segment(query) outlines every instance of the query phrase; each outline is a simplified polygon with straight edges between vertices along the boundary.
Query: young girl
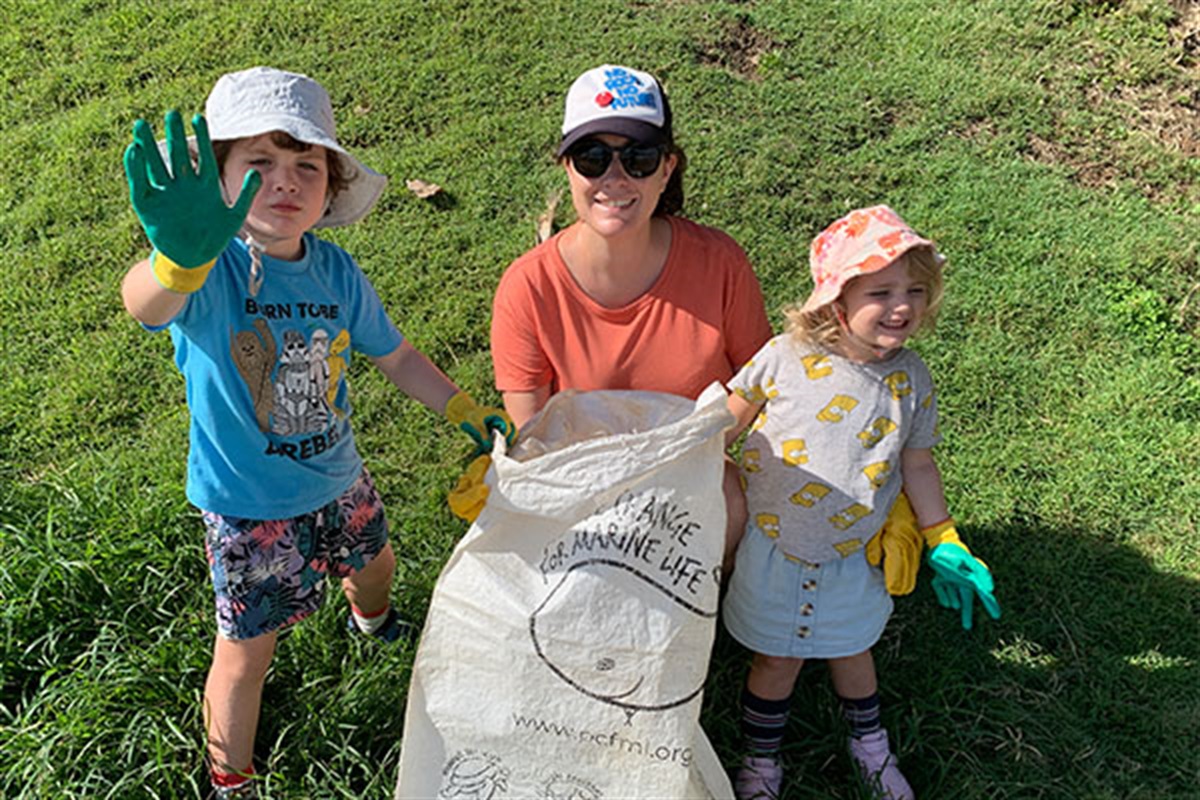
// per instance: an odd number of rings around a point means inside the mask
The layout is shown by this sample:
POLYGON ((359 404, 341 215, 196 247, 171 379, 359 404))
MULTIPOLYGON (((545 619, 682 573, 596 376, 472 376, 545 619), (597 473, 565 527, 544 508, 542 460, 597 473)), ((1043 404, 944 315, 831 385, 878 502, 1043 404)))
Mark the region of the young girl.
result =
POLYGON ((879 639, 893 607, 882 570, 868 564, 864 548, 904 489, 931 548, 939 601, 962 610, 964 626, 969 627, 972 595, 978 593, 992 617, 999 615, 987 569, 959 542, 948 514, 939 474, 930 450, 939 440, 934 386, 922 359, 902 346, 920 328, 932 325, 942 295, 941 259, 932 242, 920 237, 890 208, 879 206, 851 212, 821 233, 810 247, 814 292, 800 308, 789 311, 789 333, 770 340, 730 382, 729 408, 739 422, 729 437, 730 442, 757 416, 743 449, 750 528, 740 546, 722 615, 731 634, 755 653, 743 696, 743 728, 748 754, 735 780, 738 798, 777 798, 783 778, 778 756, 793 688, 805 658, 825 658, 850 729, 850 753, 864 779, 882 799, 913 798, 883 729, 871 646, 879 639))
POLYGON ((170 329, 177 365, 185 378, 190 417, 187 495, 202 512, 216 601, 218 634, 204 699, 214 792, 218 798, 254 796, 252 754, 264 680, 280 630, 320 608, 326 576, 337 576, 351 605, 350 627, 389 642, 412 634, 388 603, 395 562, 380 498, 354 444, 346 378, 352 349, 363 353, 400 389, 467 432, 481 449, 489 449, 493 430, 513 439, 517 430, 503 411, 479 407, 399 333, 367 278, 347 253, 309 233, 310 228, 350 224, 365 216, 381 194, 387 178, 366 168, 337 144, 330 98, 320 85, 306 76, 260 67, 222 76, 207 100, 205 117, 195 116, 192 153, 178 111, 166 114, 166 167, 149 125, 139 119, 125 157, 132 204, 155 251, 128 271, 122 289, 126 309, 149 330, 170 329))

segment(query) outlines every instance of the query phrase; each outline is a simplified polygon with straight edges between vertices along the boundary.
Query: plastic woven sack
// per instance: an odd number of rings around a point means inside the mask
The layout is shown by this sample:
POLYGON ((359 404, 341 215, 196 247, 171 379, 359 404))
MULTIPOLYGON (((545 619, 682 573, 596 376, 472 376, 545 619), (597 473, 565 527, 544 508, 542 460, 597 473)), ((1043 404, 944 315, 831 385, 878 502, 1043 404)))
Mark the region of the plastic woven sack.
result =
POLYGON ((716 383, 696 402, 665 394, 629 391, 561 392, 522 430, 520 443, 509 453, 498 439, 486 480, 490 490, 487 504, 449 560, 436 586, 417 655, 409 696, 396 798, 599 800, 627 798, 733 798, 729 783, 698 721, 717 613, 725 517, 722 488, 724 431, 734 423, 716 383))

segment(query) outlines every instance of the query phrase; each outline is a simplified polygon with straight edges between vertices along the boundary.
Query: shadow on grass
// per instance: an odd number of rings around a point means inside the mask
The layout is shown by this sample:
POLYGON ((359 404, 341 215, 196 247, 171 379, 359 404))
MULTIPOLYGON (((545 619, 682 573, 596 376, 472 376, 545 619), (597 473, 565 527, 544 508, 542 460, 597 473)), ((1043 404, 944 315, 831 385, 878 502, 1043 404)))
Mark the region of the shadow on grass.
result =
MULTIPOLYGON (((897 600, 895 613, 875 651, 887 727, 917 796, 939 798, 1194 798, 1200 783, 1200 755, 1194 745, 1200 714, 1200 582, 1161 571, 1134 548, 1087 533, 1016 524, 962 529, 963 539, 992 566, 1003 611, 1001 620, 977 619, 974 631, 962 631, 957 613, 939 607, 929 586, 929 567, 923 567, 916 592, 897 600)), ((796 690, 785 749, 788 768, 784 798, 866 798, 852 780, 843 742, 845 734, 823 662, 807 663, 796 690)), ((702 720, 722 760, 729 766, 739 759, 737 702, 749 655, 723 631, 719 632, 702 720)))

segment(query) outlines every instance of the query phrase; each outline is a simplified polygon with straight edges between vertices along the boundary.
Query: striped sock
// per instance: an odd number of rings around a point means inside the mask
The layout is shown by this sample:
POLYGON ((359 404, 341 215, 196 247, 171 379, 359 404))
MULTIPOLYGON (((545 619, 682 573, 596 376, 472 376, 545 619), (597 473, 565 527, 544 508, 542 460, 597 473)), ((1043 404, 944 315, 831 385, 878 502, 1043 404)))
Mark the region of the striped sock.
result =
POLYGON ((791 701, 790 696, 779 700, 766 700, 752 693, 748 688, 744 688, 741 697, 743 714, 741 727, 748 753, 754 756, 773 756, 778 753, 782 743, 791 701))
POLYGON ((877 692, 868 697, 860 699, 854 699, 839 697, 841 703, 843 715, 850 727, 851 736, 856 739, 881 730, 881 706, 879 696, 877 692))
POLYGON ((390 608, 390 604, 386 604, 381 609, 370 612, 364 612, 360 609, 352 604, 351 609, 355 623, 359 630, 368 635, 373 634, 381 628, 387 620, 390 608))

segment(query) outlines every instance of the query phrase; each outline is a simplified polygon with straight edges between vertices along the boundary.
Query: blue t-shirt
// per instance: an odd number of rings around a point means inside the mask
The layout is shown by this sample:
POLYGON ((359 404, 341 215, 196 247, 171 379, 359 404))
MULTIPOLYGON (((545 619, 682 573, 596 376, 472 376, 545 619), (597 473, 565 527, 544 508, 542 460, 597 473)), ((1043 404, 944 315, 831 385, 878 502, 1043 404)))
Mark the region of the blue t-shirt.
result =
POLYGON ((198 508, 223 515, 261 519, 285 519, 312 511, 341 495, 361 473, 362 465, 351 431, 347 376, 352 349, 373 357, 387 355, 403 343, 402 335, 388 317, 377 294, 354 260, 343 249, 306 233, 302 259, 287 262, 263 255, 263 283, 256 297, 248 292, 250 257, 245 243, 234 240, 218 259, 202 288, 190 296, 182 310, 167 326, 174 344, 176 365, 185 378, 190 420, 187 496, 198 508))

